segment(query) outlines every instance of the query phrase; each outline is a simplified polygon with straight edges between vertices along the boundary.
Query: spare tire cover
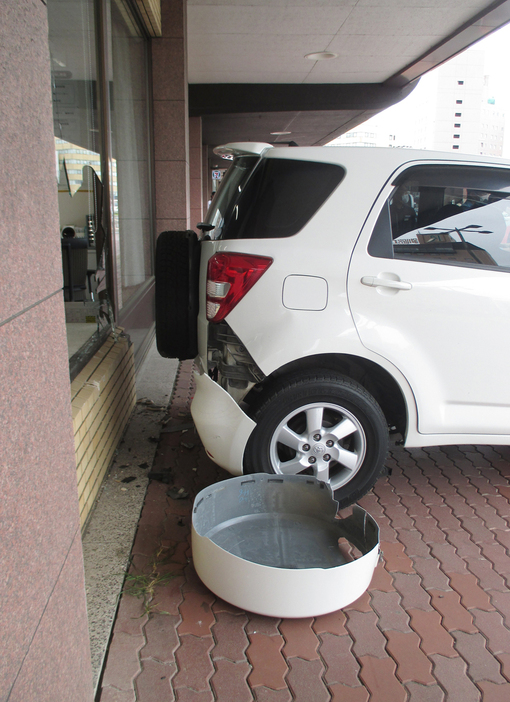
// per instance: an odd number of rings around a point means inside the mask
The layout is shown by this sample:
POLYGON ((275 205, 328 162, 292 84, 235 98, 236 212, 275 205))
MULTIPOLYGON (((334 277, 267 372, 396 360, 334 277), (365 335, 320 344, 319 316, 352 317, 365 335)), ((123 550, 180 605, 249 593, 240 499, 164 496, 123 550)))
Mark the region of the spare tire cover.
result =
POLYGON ((194 231, 167 231, 160 234, 157 240, 155 270, 156 328, 156 338, 158 351, 164 357, 185 360, 194 358, 197 354, 198 283, 200 259, 200 245, 197 235, 194 231))

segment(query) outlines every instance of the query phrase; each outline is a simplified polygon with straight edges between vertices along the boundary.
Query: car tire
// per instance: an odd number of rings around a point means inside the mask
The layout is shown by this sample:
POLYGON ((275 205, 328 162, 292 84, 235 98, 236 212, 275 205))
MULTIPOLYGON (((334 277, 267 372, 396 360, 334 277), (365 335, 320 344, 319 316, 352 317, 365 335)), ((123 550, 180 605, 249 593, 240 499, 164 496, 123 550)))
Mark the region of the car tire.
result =
POLYGON ((198 289, 200 244, 195 231, 167 231, 160 234, 157 241, 155 267, 155 289, 156 339, 158 351, 163 357, 184 360, 195 358, 198 352, 197 341, 198 289))
POLYGON ((253 417, 257 424, 250 437, 245 450, 244 473, 310 474, 329 482, 340 508, 346 507, 359 499, 374 485, 384 466, 388 448, 388 426, 383 413, 377 402, 361 385, 347 377, 327 372, 320 374, 280 381, 259 404, 253 417))

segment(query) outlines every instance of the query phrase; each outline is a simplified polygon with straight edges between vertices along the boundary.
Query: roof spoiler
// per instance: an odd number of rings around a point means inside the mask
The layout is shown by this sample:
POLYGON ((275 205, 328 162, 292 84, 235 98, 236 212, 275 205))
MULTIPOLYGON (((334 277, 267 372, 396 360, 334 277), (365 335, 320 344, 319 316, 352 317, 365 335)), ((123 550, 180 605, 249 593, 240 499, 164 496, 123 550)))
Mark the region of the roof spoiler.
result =
POLYGON ((267 150, 274 147, 271 144, 258 142, 235 142, 213 148, 213 153, 225 159, 230 160, 238 156, 247 155, 262 155, 267 150))

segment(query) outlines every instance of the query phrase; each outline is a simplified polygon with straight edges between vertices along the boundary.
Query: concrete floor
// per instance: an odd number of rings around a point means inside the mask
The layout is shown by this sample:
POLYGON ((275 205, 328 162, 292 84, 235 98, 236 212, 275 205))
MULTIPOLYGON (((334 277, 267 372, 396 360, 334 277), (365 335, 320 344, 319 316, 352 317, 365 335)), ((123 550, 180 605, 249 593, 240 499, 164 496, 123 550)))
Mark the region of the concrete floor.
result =
POLYGON ((132 546, 145 496, 148 483, 148 473, 153 465, 163 421, 172 393, 178 361, 161 358, 153 344, 136 379, 137 404, 108 474, 104 482, 96 504, 83 536, 86 590, 94 681, 97 686, 123 585, 126 571, 129 566, 132 546))

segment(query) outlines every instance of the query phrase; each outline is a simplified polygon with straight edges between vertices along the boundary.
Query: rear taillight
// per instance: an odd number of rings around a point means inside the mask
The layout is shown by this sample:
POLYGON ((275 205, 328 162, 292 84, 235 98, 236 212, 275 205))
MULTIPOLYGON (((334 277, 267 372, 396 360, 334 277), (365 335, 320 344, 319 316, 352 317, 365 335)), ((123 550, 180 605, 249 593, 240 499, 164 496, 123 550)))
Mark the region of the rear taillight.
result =
POLYGON ((211 257, 208 263, 207 290, 207 319, 212 322, 219 322, 224 319, 270 266, 274 262, 272 258, 239 253, 218 253, 211 257))

